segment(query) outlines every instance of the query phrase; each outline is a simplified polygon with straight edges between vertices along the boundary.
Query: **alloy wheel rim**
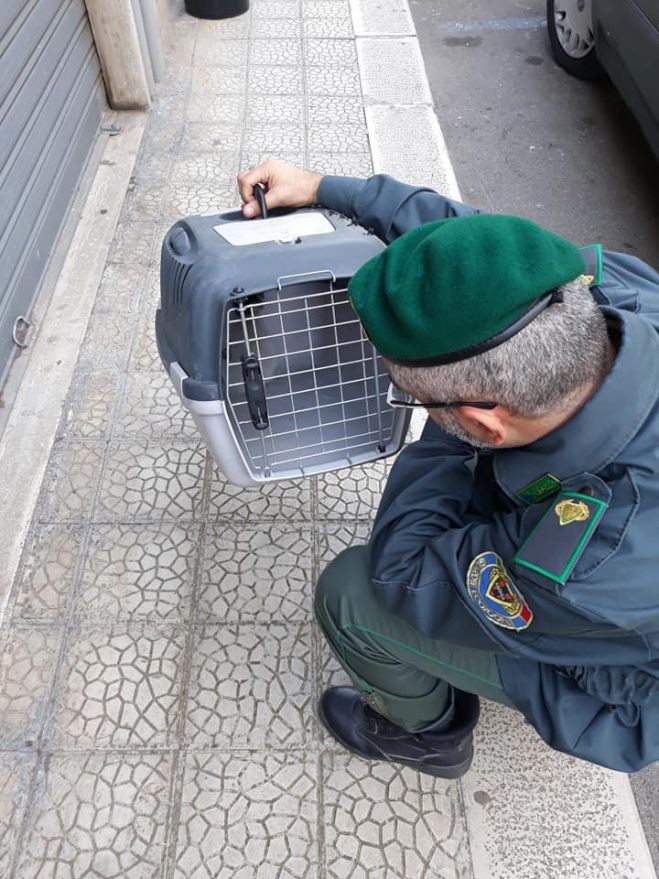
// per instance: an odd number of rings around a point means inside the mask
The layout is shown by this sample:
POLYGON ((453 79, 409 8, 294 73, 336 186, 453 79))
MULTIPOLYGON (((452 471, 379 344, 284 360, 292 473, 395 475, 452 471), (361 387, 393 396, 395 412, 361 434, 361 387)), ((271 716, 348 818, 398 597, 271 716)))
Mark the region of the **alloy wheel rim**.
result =
POLYGON ((575 59, 582 58, 591 53, 594 43, 594 36, 592 20, 592 0, 555 0, 554 9, 555 30, 561 47, 568 56, 575 59))

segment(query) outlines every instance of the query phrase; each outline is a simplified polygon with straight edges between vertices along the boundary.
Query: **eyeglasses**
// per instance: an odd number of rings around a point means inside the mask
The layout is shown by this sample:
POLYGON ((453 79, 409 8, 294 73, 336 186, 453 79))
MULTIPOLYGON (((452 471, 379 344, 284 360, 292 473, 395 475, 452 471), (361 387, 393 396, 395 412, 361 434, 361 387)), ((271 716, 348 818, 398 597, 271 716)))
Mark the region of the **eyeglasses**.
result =
POLYGON ((438 409, 453 408, 463 406, 468 406, 483 409, 494 409, 498 404, 494 402, 466 401, 439 402, 435 401, 431 402, 421 402, 417 400, 411 395, 403 391, 391 382, 387 394, 387 404, 394 408, 417 408, 421 407, 429 409, 438 409))

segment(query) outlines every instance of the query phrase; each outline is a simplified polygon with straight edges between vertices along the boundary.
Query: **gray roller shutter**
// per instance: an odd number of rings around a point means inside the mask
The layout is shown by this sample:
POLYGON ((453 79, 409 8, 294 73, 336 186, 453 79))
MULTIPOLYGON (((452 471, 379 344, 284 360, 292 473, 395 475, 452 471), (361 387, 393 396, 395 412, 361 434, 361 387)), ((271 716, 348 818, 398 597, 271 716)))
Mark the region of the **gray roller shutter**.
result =
POLYGON ((105 100, 100 69, 83 0, 0 0, 0 382, 16 349, 11 335, 17 316, 29 314, 40 281, 60 231, 96 137, 105 100))

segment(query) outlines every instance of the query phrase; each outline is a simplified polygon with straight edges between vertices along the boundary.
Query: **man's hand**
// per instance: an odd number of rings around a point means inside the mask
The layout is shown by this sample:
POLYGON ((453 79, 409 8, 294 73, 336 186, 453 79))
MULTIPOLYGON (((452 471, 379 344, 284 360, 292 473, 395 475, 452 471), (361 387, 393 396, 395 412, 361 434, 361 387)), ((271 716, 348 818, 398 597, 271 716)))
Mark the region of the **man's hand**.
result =
POLYGON ((268 209, 283 207, 303 207, 314 203, 317 198, 318 187, 322 178, 320 174, 298 168, 278 160, 270 159, 256 167, 241 173, 238 177, 238 188, 243 203, 242 212, 245 217, 250 218, 258 216, 260 212, 257 200, 253 193, 254 187, 258 182, 264 184, 267 190, 266 203, 268 209))

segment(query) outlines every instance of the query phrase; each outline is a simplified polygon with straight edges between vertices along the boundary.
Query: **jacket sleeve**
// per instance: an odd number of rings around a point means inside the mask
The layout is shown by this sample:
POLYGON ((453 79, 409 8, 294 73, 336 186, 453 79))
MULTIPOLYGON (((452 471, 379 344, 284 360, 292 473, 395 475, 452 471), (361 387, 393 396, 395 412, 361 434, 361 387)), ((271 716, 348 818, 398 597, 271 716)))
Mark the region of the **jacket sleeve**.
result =
POLYGON ((327 176, 322 179, 318 193, 318 200, 321 205, 347 215, 366 228, 371 229, 382 240, 388 244, 404 233, 426 222, 468 215, 476 212, 473 208, 454 200, 449 199, 430 189, 404 184, 386 175, 375 175, 365 180, 354 178, 327 176))
POLYGON ((590 654, 589 638, 613 630, 613 626, 587 609, 576 608, 539 584, 512 560, 522 541, 526 508, 514 507, 485 517, 467 514, 474 485, 475 449, 444 434, 432 421, 428 423, 420 440, 405 448, 392 468, 374 524, 368 550, 371 576, 383 604, 426 636, 474 648, 515 655, 562 666, 583 664, 590 654), (473 562, 477 573, 479 561, 496 558, 509 578, 508 587, 530 614, 531 619, 509 620, 504 612, 493 612, 480 591, 484 586, 476 574, 468 576, 473 562))
POLYGON ((603 255, 603 265, 601 291, 613 307, 640 313, 659 330, 659 273, 649 265, 638 258, 629 254, 605 251, 603 255))

